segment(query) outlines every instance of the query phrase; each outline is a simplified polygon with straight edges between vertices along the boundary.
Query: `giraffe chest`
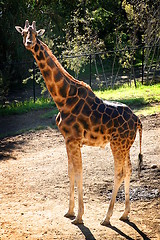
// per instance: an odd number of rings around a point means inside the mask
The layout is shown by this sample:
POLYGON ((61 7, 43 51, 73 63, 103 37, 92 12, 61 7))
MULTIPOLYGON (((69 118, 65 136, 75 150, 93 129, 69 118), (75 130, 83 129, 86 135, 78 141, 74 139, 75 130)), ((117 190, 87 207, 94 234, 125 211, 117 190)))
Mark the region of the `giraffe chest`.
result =
POLYGON ((67 139, 75 139, 80 141, 81 145, 96 146, 105 147, 107 143, 108 143, 110 138, 110 134, 107 133, 107 128, 97 120, 97 123, 93 124, 90 118, 82 115, 75 116, 74 114, 70 113, 60 113, 57 117, 57 125, 60 131, 66 140, 67 139))

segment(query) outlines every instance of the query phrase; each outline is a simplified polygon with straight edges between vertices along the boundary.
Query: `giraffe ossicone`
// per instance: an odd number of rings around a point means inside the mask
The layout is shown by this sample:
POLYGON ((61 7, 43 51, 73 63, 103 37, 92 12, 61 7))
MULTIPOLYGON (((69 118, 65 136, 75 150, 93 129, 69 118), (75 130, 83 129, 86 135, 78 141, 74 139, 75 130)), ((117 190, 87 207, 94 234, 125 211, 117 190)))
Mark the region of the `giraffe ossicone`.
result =
POLYGON ((73 223, 75 224, 79 224, 83 223, 82 217, 84 212, 82 174, 82 166, 81 147, 84 145, 105 147, 108 142, 110 145, 114 159, 114 185, 111 199, 107 213, 104 219, 101 223, 103 225, 108 225, 113 212, 113 208, 118 190, 124 180, 125 186, 125 209, 121 219, 126 220, 130 211, 129 194, 129 188, 131 172, 130 149, 135 139, 137 130, 139 130, 140 140, 140 159, 142 156, 141 152, 142 130, 142 125, 140 120, 132 111, 129 107, 123 104, 107 101, 103 101, 97 97, 89 86, 83 82, 75 79, 64 69, 45 43, 38 39, 38 36, 44 35, 45 29, 36 30, 36 23, 34 22, 30 26, 28 20, 26 20, 24 29, 18 26, 15 27, 18 32, 20 32, 23 37, 23 42, 26 48, 31 51, 40 69, 47 87, 51 95, 59 110, 56 120, 57 125, 65 140, 66 147, 68 158, 68 174, 70 182, 69 205, 69 209, 65 216, 70 217, 74 217, 74 188, 75 182, 77 183, 78 195, 78 213, 73 223))

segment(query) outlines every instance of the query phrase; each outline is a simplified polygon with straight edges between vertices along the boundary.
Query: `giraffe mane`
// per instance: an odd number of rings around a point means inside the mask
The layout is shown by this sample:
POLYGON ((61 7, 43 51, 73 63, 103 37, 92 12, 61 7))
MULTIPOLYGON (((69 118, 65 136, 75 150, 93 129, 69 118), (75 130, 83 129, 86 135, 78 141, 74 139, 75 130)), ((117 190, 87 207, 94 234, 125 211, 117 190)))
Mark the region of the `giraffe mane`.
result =
POLYGON ((87 84, 82 81, 80 81, 76 79, 67 72, 62 66, 52 52, 45 43, 44 43, 40 40, 38 39, 43 46, 46 51, 53 60, 57 66, 61 71, 65 77, 69 78, 71 81, 79 84, 91 90, 92 91, 91 87, 87 84))

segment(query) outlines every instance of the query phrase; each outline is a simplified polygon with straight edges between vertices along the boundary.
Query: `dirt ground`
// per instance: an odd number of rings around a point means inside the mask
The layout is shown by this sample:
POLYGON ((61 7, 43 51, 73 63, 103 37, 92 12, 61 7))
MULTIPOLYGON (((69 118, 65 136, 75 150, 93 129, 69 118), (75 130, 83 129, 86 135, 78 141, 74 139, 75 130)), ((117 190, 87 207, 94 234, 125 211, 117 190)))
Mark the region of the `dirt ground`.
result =
MULTIPOLYGON (((36 131, 32 131, 14 136, 1 138, 0 151, 1 149, 0 168, 0 240, 11 239, 37 239, 50 240, 54 239, 67 240, 86 240, 123 239, 160 239, 160 114, 141 118, 143 125, 143 144, 144 166, 139 180, 137 176, 137 158, 139 151, 139 138, 138 134, 131 150, 131 157, 133 169, 130 190, 131 206, 130 221, 124 222, 119 220, 124 208, 124 194, 123 185, 119 190, 110 227, 101 226, 100 222, 103 218, 107 210, 112 191, 114 170, 113 167, 113 158, 108 144, 105 149, 84 146, 82 149, 83 162, 84 200, 85 205, 84 224, 76 226, 71 223, 71 220, 64 217, 68 207, 68 203, 69 183, 67 173, 67 156, 64 143, 63 138, 57 129, 48 128, 44 130, 36 131)), ((17 131, 22 128, 29 128, 29 122, 34 123, 42 113, 37 111, 32 113, 26 114, 20 116, 2 117, 0 123, 1 129, 1 133, 17 131)), ((77 194, 75 194, 76 204, 76 212, 77 210, 77 194)))

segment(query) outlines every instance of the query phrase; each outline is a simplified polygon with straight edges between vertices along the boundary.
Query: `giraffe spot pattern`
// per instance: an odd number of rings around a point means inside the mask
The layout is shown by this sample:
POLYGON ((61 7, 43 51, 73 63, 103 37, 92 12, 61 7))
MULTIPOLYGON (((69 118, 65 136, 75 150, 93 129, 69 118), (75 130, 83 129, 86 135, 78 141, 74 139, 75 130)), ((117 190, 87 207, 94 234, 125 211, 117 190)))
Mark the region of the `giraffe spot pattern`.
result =
POLYGON ((78 122, 82 124, 82 126, 85 130, 89 130, 89 125, 87 119, 84 118, 80 115, 78 118, 78 122))
POLYGON ((51 94, 53 94, 55 97, 56 93, 55 86, 53 85, 49 85, 48 88, 51 94))
POLYGON ((39 48, 38 44, 36 44, 34 48, 34 51, 37 52, 38 52, 39 48))
POLYGON ((95 125, 100 124, 101 120, 101 114, 97 111, 93 111, 91 115, 90 119, 93 125, 95 125))
POLYGON ((104 113, 105 107, 105 105, 103 103, 99 105, 98 110, 100 113, 104 113))
POLYGON ((44 56, 42 51, 40 51, 39 55, 36 55, 36 56, 38 60, 38 61, 45 60, 44 56))
POLYGON ((98 107, 97 103, 93 102, 92 106, 91 107, 92 110, 96 110, 98 107))
POLYGON ((67 125, 71 125, 76 121, 76 117, 72 115, 70 115, 65 121, 65 122, 67 125))
POLYGON ((57 107, 62 107, 64 105, 64 101, 56 101, 56 104, 59 106, 57 107))
POLYGON ((105 123, 109 122, 110 118, 111 120, 110 116, 104 113, 103 115, 102 122, 103 124, 107 124, 105 123))
POLYGON ((70 97, 76 95, 77 93, 77 87, 74 85, 70 85, 69 95, 70 97))
POLYGON ((60 81, 61 81, 62 77, 63 77, 61 73, 59 71, 56 71, 55 75, 54 73, 54 79, 56 83, 60 81))
POLYGON ((90 134, 90 138, 96 140, 97 138, 97 136, 95 136, 92 134, 90 134))
POLYGON ((44 69, 45 68, 45 64, 41 63, 39 65, 40 69, 44 69))
POLYGON ((98 105, 99 104, 101 103, 101 100, 97 97, 96 96, 95 101, 98 105))
POLYGON ((93 99, 95 98, 95 94, 90 90, 88 92, 88 96, 93 99))
POLYGON ((66 102, 66 106, 72 108, 78 101, 79 99, 76 95, 75 97, 69 98, 67 98, 66 102))
MULTIPOLYGON (((59 100, 56 101, 57 106, 62 107, 65 103, 67 108, 68 106, 69 111, 68 113, 62 112, 57 119, 62 120, 65 124, 62 128, 62 132, 67 135, 73 133, 77 136, 80 136, 83 130, 84 136, 85 137, 89 138, 94 142, 101 140, 107 142, 108 139, 114 141, 114 145, 120 144, 123 149, 127 148, 129 149, 133 142, 135 138, 137 126, 139 124, 137 116, 133 114, 129 107, 125 105, 117 103, 104 102, 100 99, 89 89, 87 89, 83 86, 74 82, 70 83, 70 79, 64 77, 64 76, 58 69, 53 60, 41 44, 39 48, 38 43, 33 47, 36 54, 36 59, 40 61, 46 58, 46 62, 49 68, 44 70, 45 66, 44 62, 40 62, 39 65, 42 70, 43 76, 48 79, 51 79, 53 70, 54 80, 57 84, 58 88, 57 94, 59 94, 63 101, 59 100), (57 68, 54 71, 53 68, 57 68)), ((49 85, 49 90, 51 93, 55 92, 55 86, 49 85)))
POLYGON ((81 128, 79 124, 77 123, 76 122, 73 126, 73 128, 75 132, 76 136, 79 136, 81 131, 81 128))
POLYGON ((111 116, 113 119, 119 116, 119 114, 117 110, 115 108, 112 112, 112 115, 111 116))
POLYGON ((79 101, 74 107, 72 111, 72 113, 78 115, 76 114, 80 114, 80 112, 85 102, 83 99, 80 99, 79 101))
POLYGON ((42 72, 44 76, 44 78, 51 78, 51 72, 48 68, 47 70, 43 70, 42 72))
POLYGON ((66 81, 65 80, 64 78, 63 82, 62 87, 59 88, 59 93, 61 96, 61 97, 65 98, 67 95, 67 90, 69 87, 66 81))
POLYGON ((62 127, 62 131, 66 134, 70 133, 69 129, 65 127, 62 127))
POLYGON ((124 117, 125 121, 128 121, 130 118, 131 117, 129 113, 126 112, 128 111, 124 111, 123 115, 123 119, 124 117))
POLYGON ((89 117, 91 114, 91 110, 88 104, 86 103, 85 103, 82 110, 82 114, 89 117))
POLYGON ((54 61, 53 61, 51 57, 50 56, 47 60, 47 63, 48 65, 51 69, 55 67, 54 61))
POLYGON ((44 50, 44 54, 47 59, 49 56, 49 55, 46 50, 44 50))
POLYGON ((79 89, 78 87, 78 95, 80 98, 84 98, 85 99, 87 95, 87 92, 85 88, 84 87, 80 87, 79 89))

